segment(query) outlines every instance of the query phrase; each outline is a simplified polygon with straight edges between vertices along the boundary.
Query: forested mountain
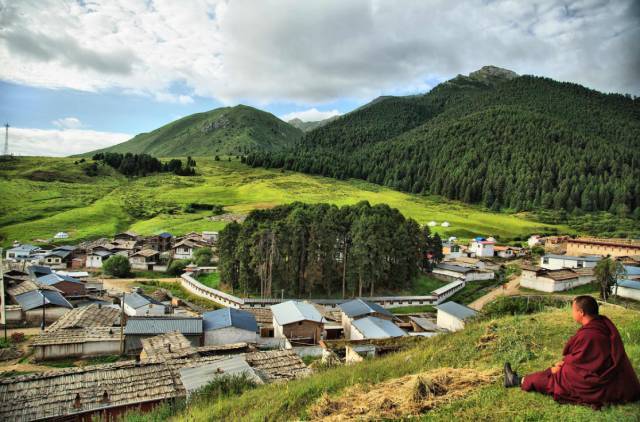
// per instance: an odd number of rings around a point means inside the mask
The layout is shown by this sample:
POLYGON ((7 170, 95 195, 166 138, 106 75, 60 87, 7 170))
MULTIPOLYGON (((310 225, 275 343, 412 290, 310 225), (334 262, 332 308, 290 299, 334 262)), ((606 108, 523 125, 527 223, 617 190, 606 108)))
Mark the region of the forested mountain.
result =
POLYGON ((305 132, 307 132, 325 125, 330 122, 338 118, 338 116, 335 116, 325 119, 317 121, 303 121, 298 118, 296 118, 286 121, 291 125, 305 132))
POLYGON ((493 67, 486 67, 478 71, 440 84, 427 94, 407 97, 383 97, 306 134, 303 139, 287 151, 248 154, 245 161, 254 166, 275 167, 339 178, 358 178, 410 192, 437 194, 471 203, 481 203, 493 209, 530 210, 539 208, 591 211, 603 210, 640 218, 640 99, 616 94, 605 94, 577 85, 534 76, 518 76, 512 72, 493 67))
POLYGON ((144 154, 164 157, 193 155, 191 156, 234 155, 246 154, 255 151, 274 151, 289 146, 301 138, 302 131, 290 125, 271 114, 248 106, 240 105, 233 107, 225 107, 202 113, 197 113, 177 120, 148 133, 142 133, 123 143, 82 155, 91 156, 99 152, 110 152, 144 154))

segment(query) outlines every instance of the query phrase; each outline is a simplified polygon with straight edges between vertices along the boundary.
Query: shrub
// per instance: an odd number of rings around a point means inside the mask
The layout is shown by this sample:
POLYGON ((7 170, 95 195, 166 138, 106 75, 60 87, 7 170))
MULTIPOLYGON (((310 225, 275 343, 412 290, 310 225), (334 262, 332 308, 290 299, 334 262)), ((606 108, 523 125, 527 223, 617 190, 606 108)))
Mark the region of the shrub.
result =
POLYGON ((167 273, 171 275, 177 276, 181 275, 184 271, 189 262, 188 260, 176 260, 172 261, 167 269, 167 273))
POLYGON ((25 336, 24 333, 20 332, 13 332, 10 337, 12 343, 20 343, 24 341, 25 340, 25 336))
POLYGON ((121 255, 113 255, 106 260, 103 264, 103 269, 104 273, 116 277, 125 277, 131 275, 131 266, 128 259, 121 255))
POLYGON ((199 248, 194 251, 194 257, 196 265, 201 266, 206 266, 210 265, 213 257, 213 251, 209 248, 199 248))

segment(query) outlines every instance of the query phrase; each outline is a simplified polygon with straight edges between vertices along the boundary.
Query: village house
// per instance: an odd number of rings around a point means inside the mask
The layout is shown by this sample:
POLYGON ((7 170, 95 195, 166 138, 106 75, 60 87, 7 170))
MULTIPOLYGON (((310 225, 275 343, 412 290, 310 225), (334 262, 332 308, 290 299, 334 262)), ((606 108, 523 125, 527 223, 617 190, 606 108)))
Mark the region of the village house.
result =
POLYGON ((88 328, 73 328, 61 330, 53 332, 45 332, 33 338, 31 344, 34 351, 34 356, 36 360, 46 360, 76 358, 85 358, 99 356, 116 355, 120 354, 122 340, 120 329, 115 327, 90 327, 88 328))
POLYGON ((142 348, 142 339, 177 331, 186 337, 194 347, 202 346, 203 340, 203 329, 202 318, 198 317, 193 318, 189 317, 129 317, 124 330, 125 336, 125 349, 127 354, 138 354, 142 348))
POLYGON ((127 316, 161 316, 166 314, 166 306, 160 302, 150 297, 140 293, 132 292, 134 293, 125 294, 124 299, 124 311, 127 316))
POLYGON ((495 272, 482 270, 476 268, 446 263, 440 263, 432 270, 432 274, 436 277, 445 281, 450 281, 463 280, 467 282, 483 280, 490 280, 495 278, 495 272))
POLYGON ((91 252, 86 255, 86 261, 85 266, 88 268, 102 268, 103 263, 111 256, 115 254, 110 251, 101 248, 92 252, 91 252))
POLYGON ((111 251, 116 254, 128 257, 138 250, 138 246, 139 242, 132 240, 116 239, 111 245, 111 251))
POLYGON ((617 281, 617 282, 613 289, 614 294, 620 297, 640 301, 640 281, 624 279, 622 279, 617 281))
POLYGON ((529 248, 533 248, 534 246, 543 245, 544 245, 544 239, 539 235, 534 235, 530 236, 527 242, 529 248))
POLYGON ((506 259, 511 259, 523 256, 524 254, 524 249, 520 247, 510 246, 499 246, 495 245, 494 250, 495 256, 506 259))
POLYGON ((67 298, 73 297, 86 296, 86 291, 85 284, 74 278, 56 273, 52 273, 37 278, 37 283, 53 287, 60 291, 67 298))
POLYGON ((42 250, 38 247, 33 245, 25 244, 19 244, 6 250, 6 259, 12 261, 19 261, 28 260, 32 259, 34 255, 35 255, 42 250))
POLYGON ((62 269, 67 268, 70 263, 72 253, 70 251, 62 250, 54 250, 45 253, 42 258, 42 263, 52 268, 57 269, 62 269))
MULTIPOLYGON (((45 324, 55 321, 73 307, 63 296, 59 291, 40 288, 33 290, 29 290, 23 293, 17 294, 13 291, 8 292, 13 299, 22 309, 24 320, 31 325, 39 325, 44 317, 45 324)), ((23 283, 29 283, 34 284, 30 280, 23 283)))
POLYGON ((218 310, 206 312, 202 314, 203 319, 204 345, 220 345, 244 342, 249 343, 256 343, 259 329, 256 319, 252 313, 246 311, 233 308, 223 308, 218 310))
POLYGON ((40 277, 53 273, 53 271, 50 267, 46 266, 38 265, 29 265, 31 266, 27 267, 27 271, 31 280, 35 281, 40 277))
POLYGON ((204 247, 204 245, 192 240, 186 239, 175 244, 172 249, 174 259, 192 259, 195 250, 199 248, 204 247))
POLYGON ((317 344, 321 338, 324 322, 322 316, 312 304, 295 301, 288 301, 271 306, 273 316, 274 338, 287 338, 292 346, 309 345, 317 344))
POLYGON ((389 320, 393 320, 393 314, 381 306, 379 304, 365 301, 359 298, 338 305, 341 311, 341 323, 345 339, 351 339, 351 325, 355 320, 369 316, 374 316, 382 319, 389 320))
POLYGON ((461 256, 454 258, 445 258, 444 263, 456 265, 473 268, 481 270, 486 270, 488 266, 487 264, 488 260, 487 258, 480 259, 478 258, 474 258, 466 256, 461 256))
POLYGON ((143 248, 148 249, 152 249, 161 252, 159 253, 170 251, 173 243, 173 234, 166 232, 164 232, 157 235, 147 237, 142 240, 142 244, 143 248))
POLYGON ((520 281, 521 287, 527 288, 540 291, 549 292, 565 291, 581 285, 588 284, 593 281, 593 272, 589 269, 578 269, 574 270, 569 268, 554 269, 552 270, 544 268, 523 266, 520 281))
POLYGON ((490 238, 486 239, 482 237, 477 237, 470 242, 469 248, 469 252, 471 253, 476 257, 494 257, 494 249, 495 241, 490 238))
POLYGON ((451 331, 457 331, 463 329, 467 320, 476 316, 477 315, 477 311, 452 301, 435 306, 437 313, 437 326, 451 331))
POLYGON ((114 241, 122 240, 123 241, 131 241, 136 242, 140 240, 140 236, 136 233, 131 231, 127 231, 125 232, 119 233, 114 236, 114 241))
POLYGON ((543 268, 552 270, 566 268, 594 268, 601 259, 601 256, 574 256, 566 255, 546 254, 540 258, 540 266, 543 268))
POLYGON ((581 256, 579 255, 597 255, 617 257, 640 255, 640 241, 628 239, 614 239, 592 238, 580 238, 572 239, 570 238, 566 240, 566 253, 569 255, 581 256))
POLYGON ((140 361, 146 363, 158 363, 171 361, 176 359, 193 358, 237 354, 255 351, 254 347, 246 343, 234 343, 223 345, 213 345, 194 347, 188 339, 179 332, 176 331, 152 337, 141 339, 142 349, 140 353, 140 361))
POLYGON ((451 282, 431 292, 431 294, 437 297, 438 303, 441 303, 456 293, 461 290, 466 286, 466 282, 462 279, 458 279, 451 282))
POLYGON ((408 334, 396 325, 390 320, 372 316, 368 316, 363 318, 357 319, 352 321, 350 334, 349 338, 352 340, 377 339, 389 338, 406 336, 408 334))
POLYGON ((447 241, 442 243, 442 252, 445 259, 451 259, 460 257, 464 256, 466 248, 460 245, 453 241, 447 241))
POLYGON ((216 244, 218 240, 218 232, 214 231, 203 231, 202 234, 202 239, 206 242, 212 244, 216 244))
POLYGON ((158 263, 160 256, 159 252, 155 250, 151 249, 142 249, 142 250, 135 252, 128 258, 132 268, 136 269, 147 270, 153 270, 154 266, 158 263))

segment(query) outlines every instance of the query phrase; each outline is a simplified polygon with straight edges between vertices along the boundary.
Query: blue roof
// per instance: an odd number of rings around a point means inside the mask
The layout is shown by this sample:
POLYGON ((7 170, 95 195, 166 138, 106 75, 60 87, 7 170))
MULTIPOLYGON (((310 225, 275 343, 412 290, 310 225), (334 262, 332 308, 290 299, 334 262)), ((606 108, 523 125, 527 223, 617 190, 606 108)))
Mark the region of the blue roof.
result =
POLYGON ((477 311, 452 301, 451 301, 435 306, 435 308, 459 319, 463 320, 477 315, 477 311))
POLYGON ((258 332, 258 326, 254 315, 249 312, 232 308, 224 308, 217 310, 203 313, 203 325, 204 331, 208 331, 220 329, 222 328, 233 327, 253 332, 258 332))
POLYGON ((67 276, 54 273, 52 273, 37 278, 38 283, 51 286, 56 284, 62 281, 67 281, 69 282, 83 284, 80 281, 72 277, 67 276))
POLYGON ((168 238, 172 237, 172 234, 167 232, 162 232, 164 233, 160 233, 158 236, 162 238, 168 238))
POLYGON ((73 307, 59 292, 48 290, 34 290, 16 296, 15 299, 20 305, 24 311, 26 311, 40 307, 44 304, 47 305, 55 305, 72 309, 73 307))
POLYGON ((139 334, 137 335, 158 334, 163 334, 174 331, 178 331, 184 335, 188 335, 201 334, 203 326, 201 318, 182 318, 160 317, 155 318, 151 317, 130 318, 127 321, 124 331, 126 335, 139 334))
POLYGON ((378 338, 385 338, 405 336, 407 333, 392 322, 387 320, 376 317, 370 316, 352 322, 352 326, 356 328, 365 338, 375 339, 378 338))
POLYGON ((314 306, 308 303, 293 301, 287 301, 276 305, 272 305, 271 308, 273 316, 280 325, 285 325, 301 321, 308 320, 321 323, 323 320, 322 316, 314 306))
POLYGON ((368 302, 358 298, 353 300, 343 303, 339 305, 340 309, 349 317, 356 317, 364 315, 368 315, 374 313, 378 313, 383 315, 392 316, 391 312, 390 312, 377 303, 368 302))
POLYGON ((627 275, 640 275, 640 267, 628 265, 625 265, 624 268, 626 272, 627 275))
POLYGON ((622 279, 617 281, 617 285, 620 287, 630 288, 631 289, 640 290, 640 281, 638 281, 622 279))

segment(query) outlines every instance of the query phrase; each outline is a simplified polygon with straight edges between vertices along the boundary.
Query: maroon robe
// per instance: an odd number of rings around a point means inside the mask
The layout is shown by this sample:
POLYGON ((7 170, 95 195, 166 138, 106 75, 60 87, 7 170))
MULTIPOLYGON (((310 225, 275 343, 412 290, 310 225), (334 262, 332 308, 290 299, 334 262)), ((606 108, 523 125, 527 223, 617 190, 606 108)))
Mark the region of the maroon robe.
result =
POLYGON ((567 343, 563 351, 564 363, 558 372, 552 374, 550 369, 525 376, 521 388, 526 391, 535 391, 553 396, 555 401, 590 405, 599 409, 603 404, 623 403, 640 400, 640 383, 626 354, 619 332, 611 321, 606 316, 599 316, 580 328, 577 332, 567 343))

